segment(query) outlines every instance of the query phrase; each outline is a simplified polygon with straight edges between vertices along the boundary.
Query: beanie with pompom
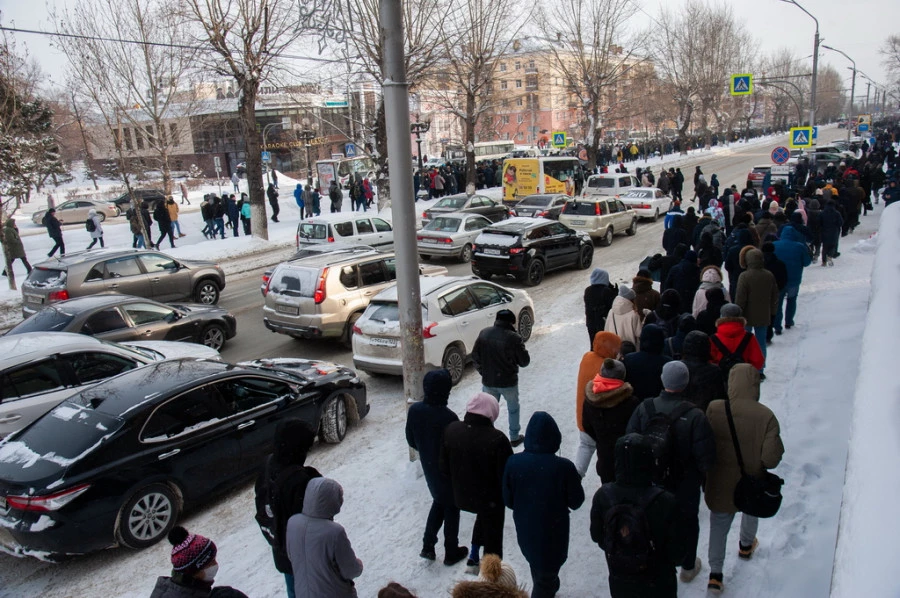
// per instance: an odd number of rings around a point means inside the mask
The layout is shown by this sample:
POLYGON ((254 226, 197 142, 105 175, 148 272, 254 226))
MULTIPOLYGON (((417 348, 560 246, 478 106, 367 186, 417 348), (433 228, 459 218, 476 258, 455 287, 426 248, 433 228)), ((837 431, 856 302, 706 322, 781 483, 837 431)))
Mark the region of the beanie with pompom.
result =
POLYGON ((479 580, 487 581, 499 584, 512 589, 518 589, 518 584, 515 572, 509 564, 501 560, 497 555, 491 554, 487 554, 481 559, 479 580))
POLYGON ((197 534, 190 534, 184 527, 176 526, 168 535, 168 540, 173 546, 171 554, 172 569, 186 577, 191 576, 205 568, 215 559, 217 552, 216 545, 209 539, 197 534))

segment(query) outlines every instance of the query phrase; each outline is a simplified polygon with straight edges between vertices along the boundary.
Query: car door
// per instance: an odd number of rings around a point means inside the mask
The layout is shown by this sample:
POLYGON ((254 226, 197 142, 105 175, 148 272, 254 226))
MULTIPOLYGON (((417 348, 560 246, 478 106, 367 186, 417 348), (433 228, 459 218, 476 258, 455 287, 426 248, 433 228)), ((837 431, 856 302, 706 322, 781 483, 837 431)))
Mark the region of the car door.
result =
POLYGON ((557 257, 556 262, 556 267, 570 267, 578 261, 578 255, 580 251, 580 240, 577 234, 573 230, 558 222, 547 225, 550 235, 549 240, 557 257))
POLYGON ((508 215, 507 208, 501 204, 485 197, 481 197, 483 211, 480 212, 493 222, 498 222, 505 219, 508 215))
POLYGON ((190 269, 184 267, 174 259, 161 253, 149 252, 140 254, 136 257, 146 274, 150 289, 150 295, 142 295, 160 302, 177 301, 191 298, 193 292, 191 274, 190 269))
POLYGON ((377 244, 373 246, 381 250, 389 250, 393 249, 394 239, 394 234, 391 224, 381 218, 373 217, 372 216, 371 221, 375 229, 375 241, 377 244))
POLYGON ((173 308, 153 303, 134 302, 121 306, 122 311, 130 322, 134 340, 159 340, 190 341, 194 338, 189 323, 184 323, 180 326, 176 326, 178 315, 173 308))
POLYGON ((395 259, 392 257, 386 260, 382 258, 360 263, 358 267, 360 292, 363 303, 367 305, 371 298, 387 286, 392 283, 396 276, 396 272, 395 259), (389 260, 390 271, 386 264, 389 260))
POLYGON ((130 320, 126 319, 119 306, 110 306, 88 315, 79 329, 72 331, 109 341, 122 341, 135 340, 130 320))
POLYGON ((149 278, 142 269, 134 255, 106 260, 103 264, 104 272, 103 271, 104 284, 107 291, 147 298, 151 298, 151 286, 149 278))
POLYGON ((86 218, 87 210, 82 211, 84 216, 80 218, 82 210, 79 209, 79 203, 83 203, 85 202, 72 201, 68 201, 56 207, 56 215, 61 224, 68 224, 72 223, 83 222, 86 218))
POLYGON ((629 227, 630 227, 634 217, 633 212, 628 210, 628 209, 621 200, 617 199, 613 201, 616 205, 618 223, 616 226, 616 231, 623 231, 629 227))
POLYGON ((548 209, 548 218, 558 220, 563 207, 568 199, 568 196, 556 196, 552 201, 548 209))
POLYGON ((541 256, 545 264, 545 268, 549 270, 554 268, 558 257, 554 250, 554 246, 547 226, 538 226, 528 230, 525 236, 527 252, 532 255, 541 256))
MULTIPOLYGON (((455 334, 448 334, 446 340, 446 346, 453 340, 458 339, 464 343, 466 354, 471 354, 476 339, 483 328, 487 327, 479 313, 479 305, 467 286, 449 291, 437 299, 442 314, 447 320, 446 324, 455 328, 455 334)), ((444 325, 443 321, 440 326, 444 325)))
POLYGON ((478 307, 478 313, 470 316, 477 319, 477 325, 473 327, 478 330, 471 341, 471 345, 467 344, 470 350, 482 329, 492 326, 496 319, 496 315, 501 309, 505 309, 509 307, 508 302, 505 295, 501 289, 491 283, 479 281, 469 285, 469 291, 475 297, 478 307))
POLYGON ((46 413, 75 391, 76 382, 66 364, 57 362, 56 355, 11 368, 0 375, 0 439, 28 425, 46 413))
POLYGON ((605 217, 606 222, 605 225, 607 228, 611 225, 615 232, 619 232, 621 229, 619 218, 618 209, 615 199, 611 198, 604 200, 606 207, 605 213, 609 215, 605 217))
POLYGON ((471 215, 466 219, 464 224, 465 238, 464 245, 465 243, 472 244, 474 241, 483 229, 492 224, 492 222, 483 216, 479 215, 471 215))

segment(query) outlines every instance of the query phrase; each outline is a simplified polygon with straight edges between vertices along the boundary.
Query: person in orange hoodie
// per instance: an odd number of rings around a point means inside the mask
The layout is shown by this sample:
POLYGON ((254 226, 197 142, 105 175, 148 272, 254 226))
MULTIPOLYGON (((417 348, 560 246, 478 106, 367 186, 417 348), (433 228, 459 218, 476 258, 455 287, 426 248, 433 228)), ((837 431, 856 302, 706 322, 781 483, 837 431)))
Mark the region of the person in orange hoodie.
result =
POLYGON ((583 406, 587 384, 599 373, 605 359, 618 357, 621 345, 621 338, 612 332, 600 331, 595 334, 592 349, 584 354, 580 363, 576 385, 576 421, 579 432, 579 442, 574 460, 576 469, 581 476, 585 476, 593 456, 596 452, 596 445, 593 439, 585 432, 582 419, 583 406))
MULTIPOLYGON (((744 344, 744 348, 741 357, 744 363, 750 364, 758 370, 762 370, 765 363, 765 358, 755 335, 747 330, 746 320, 740 307, 732 303, 726 303, 720 310, 721 317, 716 322, 717 329, 714 335, 727 351, 734 353, 738 350, 745 338, 750 335, 744 344)), ((710 350, 711 357, 710 362, 717 365, 723 357, 723 351, 711 337, 710 350)))
POLYGON ((596 443, 597 461, 597 472, 603 485, 615 481, 615 446, 618 439, 624 436, 626 427, 634 411, 640 403, 639 399, 633 395, 633 387, 625 381, 626 367, 622 362, 612 359, 606 359, 597 375, 586 385, 583 409, 583 423, 585 432, 596 443))

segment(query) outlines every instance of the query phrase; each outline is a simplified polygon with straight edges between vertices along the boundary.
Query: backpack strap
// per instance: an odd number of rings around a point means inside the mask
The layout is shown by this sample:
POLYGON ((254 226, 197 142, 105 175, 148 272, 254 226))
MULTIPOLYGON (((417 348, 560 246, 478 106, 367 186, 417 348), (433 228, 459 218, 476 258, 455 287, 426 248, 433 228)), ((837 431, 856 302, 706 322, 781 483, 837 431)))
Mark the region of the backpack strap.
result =
POLYGON ((734 355, 740 357, 742 357, 750 341, 752 335, 748 332, 745 332, 745 335, 738 346, 734 355))
POLYGON ((715 335, 710 336, 710 340, 724 356, 732 356, 734 355, 724 344, 718 337, 719 336, 715 335))
POLYGON ((726 414, 729 427, 740 471, 743 478, 746 475, 743 461, 735 426, 729 398, 725 398, 725 404, 726 414))

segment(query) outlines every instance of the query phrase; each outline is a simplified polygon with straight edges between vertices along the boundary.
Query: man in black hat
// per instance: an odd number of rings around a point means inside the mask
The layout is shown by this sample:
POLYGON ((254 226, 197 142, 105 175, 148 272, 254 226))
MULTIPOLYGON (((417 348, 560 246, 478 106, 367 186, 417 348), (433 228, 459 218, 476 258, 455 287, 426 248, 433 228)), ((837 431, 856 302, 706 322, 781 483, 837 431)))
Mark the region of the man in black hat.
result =
POLYGON ((503 309, 497 313, 494 325, 481 331, 473 347, 472 358, 476 368, 482 377, 483 391, 492 395, 499 401, 502 397, 507 401, 509 421, 509 438, 513 448, 524 442, 524 436, 520 434, 518 383, 518 371, 520 367, 526 367, 530 362, 530 357, 523 340, 515 328, 516 317, 511 310, 503 309))

